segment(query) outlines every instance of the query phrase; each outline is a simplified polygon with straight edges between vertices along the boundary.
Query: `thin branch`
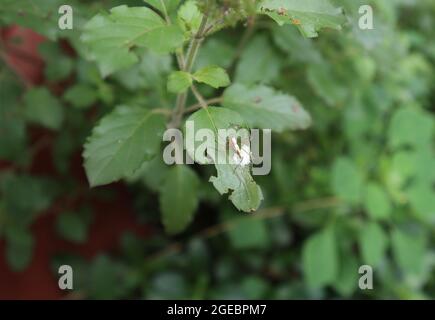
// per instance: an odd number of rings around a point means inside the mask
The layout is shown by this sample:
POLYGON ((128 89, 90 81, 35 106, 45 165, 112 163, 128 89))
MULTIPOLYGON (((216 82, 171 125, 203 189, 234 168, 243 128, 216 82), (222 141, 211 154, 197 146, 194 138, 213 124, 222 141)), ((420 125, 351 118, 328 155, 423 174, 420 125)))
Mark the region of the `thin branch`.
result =
POLYGON ((172 113, 172 120, 170 124, 169 125, 170 128, 175 128, 179 127, 180 124, 182 119, 182 115, 184 114, 184 107, 186 103, 187 99, 187 94, 186 92, 177 95, 176 105, 172 113))
POLYGON ((194 84, 192 84, 190 88, 202 108, 207 108, 208 106, 206 99, 203 97, 194 84))
POLYGON ((302 213, 304 212, 311 211, 319 209, 324 209, 334 207, 336 207, 342 204, 341 200, 335 197, 329 197, 331 198, 326 198, 316 199, 310 200, 296 204, 293 206, 292 211, 296 213, 302 213))
MULTIPOLYGON (((205 103, 208 105, 215 104, 219 104, 223 101, 223 97, 215 97, 217 98, 213 98, 205 100, 205 103)), ((201 108, 202 107, 200 103, 197 103, 185 109, 185 113, 190 113, 195 111, 201 108)))
POLYGON ((180 70, 184 70, 185 66, 185 59, 183 50, 182 48, 178 50, 177 50, 175 54, 176 54, 176 57, 178 65, 180 70))
POLYGON ((155 108, 157 109, 152 109, 153 112, 156 113, 162 114, 166 116, 171 116, 172 113, 171 110, 162 108, 155 108))
MULTIPOLYGON (((204 32, 207 24, 208 18, 208 11, 203 15, 200 26, 196 34, 192 40, 187 53, 187 57, 184 63, 181 55, 178 57, 179 63, 181 66, 183 71, 190 73, 196 58, 199 49, 201 45, 204 38, 204 32)), ((180 125, 184 111, 187 99, 187 91, 186 93, 182 93, 177 96, 176 106, 173 111, 171 124, 168 126, 173 127, 177 127, 180 125)))
MULTIPOLYGON (((281 216, 285 211, 285 209, 280 207, 272 208, 264 209, 258 212, 254 215, 247 217, 235 219, 209 227, 201 231, 197 234, 193 236, 202 239, 206 239, 214 237, 218 235, 229 231, 233 229, 243 221, 245 221, 248 219, 262 220, 269 219, 275 217, 281 216)), ((181 241, 173 243, 166 247, 162 250, 146 258, 144 262, 154 261, 159 259, 181 251, 185 245, 181 241)))
POLYGON ((198 52, 204 38, 204 34, 208 19, 208 12, 207 12, 203 15, 200 26, 196 34, 193 39, 192 38, 191 44, 187 53, 187 57, 185 67, 183 71, 189 72, 191 71, 198 52))
MULTIPOLYGON (((205 229, 193 236, 202 239, 208 239, 229 231, 233 229, 242 222, 247 219, 262 220, 270 219, 284 215, 288 210, 284 207, 273 207, 271 208, 263 209, 247 217, 239 218, 212 226, 205 229)), ((320 209, 326 209, 339 206, 343 203, 337 198, 332 197, 326 198, 314 199, 295 204, 290 210, 290 212, 299 213, 309 212, 320 209)), ((153 254, 145 259, 145 263, 169 256, 170 255, 180 252, 184 247, 184 243, 180 241, 171 244, 154 254, 153 254)))

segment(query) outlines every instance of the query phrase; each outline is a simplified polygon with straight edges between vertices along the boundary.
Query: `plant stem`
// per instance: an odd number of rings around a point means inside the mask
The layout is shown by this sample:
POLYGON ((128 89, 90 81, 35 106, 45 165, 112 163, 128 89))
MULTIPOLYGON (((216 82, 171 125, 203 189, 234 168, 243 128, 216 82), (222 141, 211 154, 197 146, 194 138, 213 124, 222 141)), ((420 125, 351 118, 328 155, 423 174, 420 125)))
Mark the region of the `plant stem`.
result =
POLYGON ((172 120, 170 126, 170 127, 175 128, 179 127, 182 117, 182 115, 184 111, 184 107, 186 103, 187 99, 187 93, 182 93, 177 96, 176 105, 174 110, 172 114, 172 120))
POLYGON ((207 23, 208 19, 208 12, 206 12, 203 16, 200 26, 196 34, 193 39, 192 38, 191 44, 187 53, 187 57, 185 66, 184 71, 186 72, 190 72, 192 68, 197 55, 199 49, 203 41, 207 23))
MULTIPOLYGON (((185 109, 185 113, 189 113, 197 110, 201 108, 203 106, 199 103, 197 103, 185 109)), ((223 99, 222 97, 218 97, 206 100, 205 99, 205 103, 208 105, 217 103, 221 103, 223 99)))
POLYGON ((185 62, 184 54, 183 49, 179 49, 178 51, 177 49, 176 56, 177 62, 180 70, 184 70, 185 62))
POLYGON ((194 84, 193 85, 192 83, 191 88, 192 91, 199 103, 202 108, 207 108, 208 106, 208 105, 205 98, 202 96, 194 84))
MULTIPOLYGON (((208 11, 203 16, 200 26, 196 34, 193 38, 190 44, 186 59, 184 63, 179 62, 183 60, 181 56, 178 57, 179 63, 183 65, 180 67, 182 71, 189 72, 191 71, 193 66, 199 49, 202 43, 208 19, 208 11)), ((172 127, 177 127, 180 125, 185 109, 187 98, 187 92, 178 95, 177 98, 176 106, 173 113, 172 121, 170 125, 172 127)))
MULTIPOLYGON (((298 213, 304 213, 322 209, 327 209, 340 206, 343 203, 338 199, 333 197, 329 198, 314 199, 295 204, 290 209, 285 207, 272 207, 259 210, 256 214, 243 218, 239 218, 214 225, 203 230, 196 234, 195 237, 202 239, 208 239, 229 231, 233 229, 242 222, 248 219, 253 220, 265 220, 279 217, 289 212, 298 213)), ((161 250, 144 259, 146 263, 160 259, 181 251, 185 245, 185 244, 182 240, 169 245, 161 250)))

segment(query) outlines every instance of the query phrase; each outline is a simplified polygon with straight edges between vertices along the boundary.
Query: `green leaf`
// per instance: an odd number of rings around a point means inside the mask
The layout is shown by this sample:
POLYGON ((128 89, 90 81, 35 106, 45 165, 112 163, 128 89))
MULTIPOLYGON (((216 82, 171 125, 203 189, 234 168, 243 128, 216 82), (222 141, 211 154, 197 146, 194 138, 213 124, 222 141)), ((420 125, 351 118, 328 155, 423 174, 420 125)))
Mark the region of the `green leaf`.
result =
POLYGON ((416 169, 416 165, 418 162, 414 153, 407 151, 400 151, 393 154, 391 161, 391 166, 388 173, 387 178, 388 186, 391 193, 397 197, 402 191, 407 182, 414 176, 416 169))
POLYGON ((252 212, 258 209, 263 199, 263 195, 260 187, 256 183, 252 177, 248 166, 243 167, 229 164, 215 164, 217 171, 217 176, 210 177, 210 182, 212 182, 214 187, 218 190, 221 195, 226 194, 232 191, 232 192, 229 198, 238 210, 246 212, 252 212))
POLYGON ((244 51, 237 66, 235 78, 235 82, 243 83, 248 85, 261 83, 262 84, 266 84, 271 82, 278 77, 281 66, 280 56, 275 52, 274 48, 269 41, 264 35, 259 35, 251 40, 244 51))
POLYGON ((4 79, 0 87, 0 95, 1 99, 0 108, 0 158, 4 160, 9 160, 22 163, 27 159, 25 151, 26 149, 26 139, 27 141, 26 132, 25 119, 17 112, 18 108, 18 102, 21 92, 21 88, 18 83, 4 79))
POLYGON ((273 37, 274 41, 279 48, 284 51, 288 54, 289 60, 296 63, 306 63, 315 64, 321 62, 322 58, 319 52, 314 45, 315 42, 311 39, 301 37, 299 31, 293 28, 284 28, 276 25, 273 29, 273 37))
POLYGON ((57 193, 58 186, 50 180, 43 178, 21 174, 4 174, 0 180, 0 192, 4 201, 5 209, 8 214, 8 218, 15 223, 25 226, 30 224, 38 214, 48 209, 52 203, 53 199, 57 193))
POLYGON ((192 84, 192 77, 189 73, 182 71, 176 71, 172 73, 171 73, 168 80, 168 86, 167 84, 168 91, 169 91, 173 93, 178 93, 185 92, 192 84))
POLYGON ((183 30, 191 34, 191 35, 195 34, 198 30, 200 26, 202 18, 202 14, 198 7, 197 1, 189 0, 182 5, 178 11, 178 19, 179 23, 183 30))
POLYGON ((426 247, 426 242, 424 234, 413 234, 405 232, 396 228, 392 233, 391 237, 393 252, 394 257, 397 263, 404 273, 417 276, 423 272, 424 263, 426 247))
POLYGON ((312 63, 308 65, 307 72, 307 77, 308 81, 311 85, 316 93, 331 107, 342 107, 344 103, 347 99, 349 94, 349 90, 345 86, 344 82, 337 73, 337 72, 327 61, 322 61, 318 63, 312 63))
POLYGON ((372 222, 365 225, 360 232, 359 239, 359 244, 361 251, 363 262, 363 264, 369 265, 373 267, 377 267, 384 257, 386 253, 388 246, 388 238, 380 225, 374 222, 372 222))
POLYGON ((408 107, 402 107, 395 112, 392 118, 388 134, 389 138, 389 142, 392 147, 395 148, 405 145, 409 145, 415 147, 424 147, 430 144, 434 136, 434 120, 430 115, 423 111, 408 107))
POLYGON ((157 156, 150 160, 143 163, 143 165, 131 176, 127 177, 127 182, 135 182, 140 181, 148 188, 153 191, 160 192, 164 186, 164 182, 171 166, 165 164, 162 157, 157 156))
POLYGON ((160 192, 160 204, 162 212, 162 218, 166 231, 171 234, 181 233, 191 222, 198 205, 198 194, 199 180, 195 172, 187 166, 181 165, 175 165, 168 172, 163 186, 160 192))
POLYGON ((63 80, 71 74, 74 64, 71 58, 63 54, 59 45, 57 42, 44 42, 39 45, 38 50, 42 55, 45 61, 50 61, 46 65, 44 70, 44 74, 48 81, 54 81, 52 82, 63 80))
POLYGON ((193 74, 193 78, 198 82, 204 83, 216 88, 224 87, 228 86, 231 82, 227 72, 223 69, 217 66, 208 66, 199 70, 193 74))
POLYGON ((333 6, 329 0, 306 0, 302 1, 298 0, 262 0, 259 5, 259 13, 266 14, 276 21, 280 25, 289 24, 296 25, 304 36, 309 37, 314 37, 318 36, 317 30, 318 31, 323 28, 333 28, 331 29, 341 30, 341 26, 345 21, 345 19, 341 9, 333 6))
POLYGON ((351 203, 352 204, 356 204, 360 202, 362 197, 363 185, 363 178, 354 163, 348 158, 341 157, 337 159, 334 163, 332 170, 332 187, 336 195, 342 199, 351 203))
POLYGON ((409 201, 415 215, 424 221, 427 221, 428 223, 435 224, 435 192, 433 184, 428 184, 420 182, 410 188, 407 193, 408 193, 409 201))
POLYGON ((116 73, 116 77, 121 83, 125 87, 131 91, 137 92, 145 88, 154 90, 152 92, 158 93, 164 89, 167 85, 167 77, 172 69, 172 58, 170 54, 160 55, 148 50, 141 55, 141 62, 136 67, 136 65, 124 70, 122 70, 116 73))
POLYGON ((435 149, 428 146, 427 148, 421 148, 417 150, 414 154, 415 158, 414 162, 415 178, 419 182, 417 183, 431 184, 435 183, 435 166, 432 164, 435 163, 435 149))
POLYGON ((325 285, 331 284, 337 279, 339 266, 338 263, 338 257, 335 237, 333 228, 328 228, 319 232, 310 237, 304 244, 302 254, 302 261, 304 274, 308 285, 311 287, 321 287, 325 285))
POLYGON ((69 88, 64 94, 63 98, 73 106, 77 108, 82 109, 89 107, 96 102, 97 98, 97 94, 95 89, 86 84, 80 83, 69 88))
POLYGON ((128 274, 131 272, 120 262, 115 261, 107 256, 103 255, 98 255, 92 262, 91 266, 87 271, 89 273, 85 279, 89 279, 86 284, 87 284, 86 290, 92 299, 107 300, 121 299, 121 298, 126 296, 129 292, 128 274))
POLYGON ((199 52, 197 58, 195 62, 194 69, 196 70, 200 69, 209 65, 217 65, 227 69, 231 67, 232 62, 235 52, 235 48, 229 43, 224 40, 213 38, 208 38, 204 44, 199 52))
POLYGON ((85 167, 89 182, 91 186, 97 186, 107 184, 118 180, 124 177, 131 175, 142 165, 144 161, 155 156, 158 152, 165 126, 165 120, 163 115, 148 110, 135 107, 121 106, 116 108, 113 112, 103 118, 100 123, 94 129, 91 136, 85 144, 83 154, 85 162, 85 167))
POLYGON ((252 299, 252 300, 264 298, 268 291, 269 287, 269 286, 268 282, 261 277, 259 276, 245 276, 241 284, 241 286, 245 295, 246 295, 247 299, 252 299))
POLYGON ((307 129, 311 124, 311 117, 294 97, 277 92, 273 89, 265 86, 258 86, 249 88, 241 84, 234 84, 226 90, 224 94, 223 105, 228 108, 238 112, 245 120, 249 126, 258 128, 269 129, 279 132, 286 130, 307 129))
POLYGON ((18 228, 8 228, 6 234, 6 250, 5 252, 7 261, 9 266, 13 271, 18 272, 23 271, 29 264, 32 258, 32 253, 34 245, 34 240, 32 235, 29 230, 18 228))
POLYGON ((392 209, 391 203, 386 193, 383 188, 379 185, 375 183, 370 183, 367 187, 364 202, 365 207, 369 215, 374 219, 386 219, 390 217, 392 209))
POLYGON ((146 47, 158 53, 167 53, 173 51, 182 45, 184 37, 180 29, 174 25, 167 25, 165 21, 156 13, 151 9, 144 7, 128 7, 124 5, 111 9, 110 14, 99 14, 95 16, 86 24, 82 39, 88 46, 92 54, 92 58, 96 60, 104 77, 116 71, 128 67, 138 62, 138 57, 132 49, 135 47, 146 47))
POLYGON ((228 236, 230 240, 233 247, 239 250, 265 248, 270 242, 268 230, 264 221, 263 220, 255 219, 248 217, 243 218, 238 218, 239 220, 234 220, 234 227, 228 232, 228 236))
POLYGON ((61 126, 64 118, 64 114, 62 106, 55 97, 52 96, 48 89, 44 88, 35 88, 28 91, 24 97, 24 112, 25 116, 29 121, 43 126, 50 129, 54 130, 58 130, 61 126))
POLYGON ((339 275, 337 279, 333 284, 335 289, 342 295, 346 297, 350 297, 353 294, 357 287, 359 274, 357 273, 359 267, 358 262, 354 255, 353 256, 351 252, 340 259, 340 270, 339 275))
POLYGON ((77 213, 67 212, 61 214, 57 217, 56 224, 56 229, 58 233, 65 239, 77 243, 83 243, 86 241, 88 232, 88 224, 83 217, 77 213))
MULTIPOLYGON (((214 107, 211 106, 207 108, 199 110, 191 115, 186 122, 190 121, 194 124, 195 134, 198 130, 205 129, 212 130, 217 138, 218 133, 217 130, 221 129, 225 129, 232 128, 236 126, 240 126, 244 124, 244 121, 238 113, 233 111, 226 108, 214 107)), ((186 149, 190 157, 193 159, 195 158, 195 151, 202 142, 195 141, 195 144, 190 145, 189 143, 186 147, 186 149)), ((199 159, 195 159, 196 161, 199 159)))
MULTIPOLYGON (((419 148, 416 150, 408 149, 395 152, 391 161, 391 166, 387 176, 390 189, 393 194, 402 193, 402 197, 407 186, 411 187, 406 190, 406 192, 411 199, 419 192, 413 190, 422 188, 423 193, 428 193, 424 189, 434 183, 435 179, 435 166, 431 165, 435 162, 435 156, 433 150, 430 148, 419 148), (409 186, 410 181, 414 182, 409 186)), ((401 197, 399 196, 399 202, 401 197)))
MULTIPOLYGON (((232 192, 229 198, 239 210, 247 212, 255 211, 259 206, 263 198, 262 192, 260 188, 253 179, 250 173, 250 167, 233 164, 224 164, 214 163, 217 170, 217 176, 209 179, 221 195, 232 192)), ((212 154, 219 157, 219 153, 226 149, 226 145, 220 147, 218 139, 218 130, 223 129, 234 128, 243 124, 243 120, 238 113, 225 108, 209 107, 206 109, 201 109, 189 117, 187 121, 191 121, 194 123, 195 133, 201 129, 208 129, 215 133, 215 150, 207 150, 212 154)), ((191 158, 194 158, 196 148, 202 143, 195 140, 195 143, 186 147, 187 151, 191 158)), ((205 164, 208 162, 202 162, 198 159, 194 159, 199 163, 205 164)))

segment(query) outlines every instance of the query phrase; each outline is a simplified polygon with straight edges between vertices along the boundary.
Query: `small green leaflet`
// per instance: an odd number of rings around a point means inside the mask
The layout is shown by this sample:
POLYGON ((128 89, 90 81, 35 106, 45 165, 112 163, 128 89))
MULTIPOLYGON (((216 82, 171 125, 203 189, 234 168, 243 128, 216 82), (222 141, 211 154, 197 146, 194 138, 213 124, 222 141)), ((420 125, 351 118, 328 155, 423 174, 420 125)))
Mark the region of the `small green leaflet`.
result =
POLYGON ((415 183, 408 191, 409 201, 415 215, 422 220, 430 224, 435 224, 435 189, 433 188, 433 184, 420 182, 421 183, 415 183))
POLYGON ((197 5, 197 1, 189 0, 182 5, 178 11, 178 21, 183 30, 191 34, 195 34, 198 30, 200 26, 201 22, 203 16, 197 5))
POLYGON ((55 42, 44 42, 39 45, 38 49, 39 53, 43 56, 44 61, 51 61, 45 67, 44 71, 44 75, 49 82, 54 82, 58 81, 63 80, 69 76, 73 70, 74 64, 73 60, 69 57, 62 53, 60 46, 55 42))
POLYGON ((69 103, 76 108, 83 109, 90 107, 98 98, 96 90, 92 86, 85 84, 79 83, 69 88, 65 93, 63 97, 69 103))
POLYGON ((31 261, 35 242, 31 232, 28 230, 18 227, 14 227, 6 229, 6 244, 5 253, 6 259, 11 270, 17 272, 25 270, 31 261))
POLYGON ((364 203, 367 213, 374 219, 378 219, 380 220, 389 218, 391 214, 392 210, 392 206, 388 195, 381 186, 375 183, 371 183, 367 185, 365 194, 364 203))
POLYGON ((358 168, 355 164, 350 158, 345 157, 341 157, 336 159, 333 165, 332 170, 332 180, 331 182, 332 188, 336 195, 343 200, 352 204, 357 204, 361 201, 363 194, 364 178, 358 168))
POLYGON ((269 16, 279 24, 279 25, 290 24, 297 26, 303 35, 307 37, 314 37, 318 36, 317 30, 318 31, 323 28, 330 28, 340 30, 342 24, 346 21, 341 8, 334 7, 329 0, 262 0, 258 6, 258 12, 269 16))
POLYGON ((230 80, 228 75, 225 70, 219 67, 215 66, 209 66, 201 69, 196 72, 192 75, 186 72, 182 71, 175 71, 169 76, 168 83, 167 87, 170 92, 175 93, 185 92, 192 84, 193 80, 202 83, 212 86, 214 88, 224 87, 230 85, 230 80))
POLYGON ((87 220, 78 213, 74 212, 64 212, 57 216, 56 222, 55 226, 58 234, 63 238, 68 241, 75 243, 82 243, 86 242, 89 230, 89 224, 87 220))
POLYGON ((165 179, 162 190, 160 192, 160 203, 162 214, 163 223, 167 232, 171 234, 175 234, 184 230, 191 222, 198 205, 198 189, 200 181, 195 172, 187 166, 181 165, 174 165, 169 171, 165 179))
POLYGON ((307 129, 311 124, 311 117, 294 97, 277 92, 273 89, 266 86, 247 87, 241 84, 234 84, 225 91, 224 96, 223 105, 228 108, 238 112, 245 120, 249 126, 266 129, 271 129, 278 132, 282 132, 285 130, 307 129))
POLYGON ((185 92, 192 84, 192 77, 189 73, 182 71, 174 71, 169 77, 167 87, 168 91, 169 91, 173 93, 178 93, 185 92))
POLYGON ((384 257, 388 248, 389 240, 387 236, 384 231, 380 225, 374 222, 370 222, 365 225, 360 232, 359 237, 359 245, 361 252, 363 260, 363 264, 370 265, 374 267, 378 266, 384 257))
POLYGON ((110 183, 118 180, 124 177, 132 175, 145 161, 150 159, 156 155, 158 151, 165 126, 165 119, 163 115, 142 108, 123 106, 116 108, 113 112, 103 118, 99 124, 94 129, 90 137, 85 144, 85 149, 83 154, 85 161, 85 169, 91 186, 98 186, 110 183))
POLYGON ((256 249, 261 249, 267 247, 270 243, 271 238, 267 224, 264 220, 252 218, 252 216, 235 217, 236 211, 232 208, 227 208, 221 214, 223 217, 223 221, 230 223, 235 227, 228 230, 227 234, 231 244, 235 248, 239 250, 256 249))
POLYGON ((358 261, 355 257, 352 252, 340 252, 340 270, 339 274, 337 278, 332 285, 338 292, 346 298, 350 297, 354 293, 358 286, 359 274, 354 270, 358 270, 359 266, 358 261))
POLYGON ((221 39, 211 37, 202 45, 195 62, 195 70, 211 65, 217 65, 227 69, 231 67, 232 61, 235 54, 235 49, 232 45, 221 39))
POLYGON ((396 148, 407 145, 417 148, 427 148, 433 139, 435 131, 435 125, 433 120, 427 112, 415 107, 415 108, 406 106, 398 109, 392 117, 388 133, 389 144, 392 148, 396 148))
POLYGON ((304 274, 307 282, 310 287, 315 288, 321 287, 325 285, 332 284, 337 278, 339 270, 338 253, 334 229, 330 227, 317 233, 312 236, 304 243, 302 255, 302 259, 304 274))
POLYGON ((391 236, 393 255, 396 261, 396 262, 404 273, 409 275, 418 276, 423 273, 426 250, 426 239, 425 234, 421 232, 417 233, 409 233, 397 228, 392 231, 391 236))
POLYGON ((214 88, 226 87, 231 83, 230 79, 227 73, 224 69, 217 66, 208 66, 199 70, 193 74, 193 78, 198 82, 204 83, 213 87, 214 88))
POLYGON ((64 113, 62 105, 59 102, 46 88, 35 88, 26 92, 24 99, 24 110, 25 118, 29 121, 40 125, 53 130, 58 130, 61 126, 64 119, 64 113))
POLYGON ((261 34, 254 37, 249 43, 240 58, 240 61, 237 66, 235 74, 235 82, 244 83, 242 84, 251 85, 260 83, 263 84, 268 84, 278 77, 280 71, 283 66, 282 64, 282 60, 268 38, 265 35, 261 34))
MULTIPOLYGON (((219 192, 221 194, 226 194, 232 191, 229 198, 238 210, 246 212, 251 212, 257 210, 263 199, 261 188, 256 184, 251 175, 249 166, 241 166, 234 164, 222 164, 214 163, 217 170, 217 177, 210 177, 210 181, 219 192)), ((234 128, 243 124, 243 120, 238 113, 225 108, 209 107, 205 109, 202 109, 191 115, 187 121, 193 121, 195 128, 195 132, 203 128, 211 130, 217 135, 217 130, 222 129, 234 128)), ((194 146, 187 146, 187 152, 192 158, 196 149, 200 143, 196 142, 194 146)), ((217 142, 218 148, 218 153, 227 146, 219 146, 217 142)))
POLYGON ((312 87, 315 93, 325 101, 329 106, 334 107, 338 107, 343 106, 344 101, 348 98, 349 90, 345 86, 345 82, 329 64, 323 61, 319 63, 312 63, 308 65, 307 72, 307 78, 308 82, 312 87))
POLYGON ((174 25, 167 25, 165 21, 154 11, 145 7, 128 7, 124 5, 111 9, 110 14, 101 13, 95 16, 86 24, 84 33, 81 38, 89 47, 91 54, 91 58, 97 61, 102 75, 106 76, 114 72, 130 66, 138 62, 138 56, 131 50, 135 47, 146 47, 158 53, 167 53, 173 51, 183 43, 184 37, 180 28, 174 25))
POLYGON ((315 46, 315 42, 311 39, 301 37, 299 31, 294 28, 279 27, 278 25, 273 28, 273 39, 275 44, 282 50, 287 53, 289 57, 285 61, 289 61, 296 63, 307 63, 310 65, 313 63, 318 63, 322 62, 322 57, 320 53, 315 46))
POLYGON ((57 194, 58 186, 46 178, 32 176, 24 174, 13 174, 8 172, 1 175, 0 186, 0 193, 2 197, 3 206, 5 211, 8 215, 7 219, 11 225, 20 225, 22 226, 29 225, 37 215, 45 211, 52 205, 53 201, 57 194))

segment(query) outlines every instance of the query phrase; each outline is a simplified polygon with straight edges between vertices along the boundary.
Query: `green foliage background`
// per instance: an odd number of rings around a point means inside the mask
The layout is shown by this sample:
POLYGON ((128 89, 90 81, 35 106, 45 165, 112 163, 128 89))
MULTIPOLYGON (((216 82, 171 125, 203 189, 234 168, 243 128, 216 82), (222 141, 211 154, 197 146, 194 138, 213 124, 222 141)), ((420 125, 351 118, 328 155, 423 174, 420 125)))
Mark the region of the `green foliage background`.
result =
MULTIPOLYGON (((223 106, 230 108, 243 96, 243 88, 250 88, 257 94, 266 87, 271 104, 276 103, 272 98, 283 95, 285 99, 297 99, 311 116, 312 125, 304 131, 288 131, 299 126, 286 124, 273 134, 272 173, 268 176, 255 178, 265 198, 257 213, 239 213, 225 195, 221 197, 208 181, 215 169, 209 166, 198 166, 170 168, 162 164, 159 157, 147 161, 133 174, 113 173, 127 184, 133 196, 138 219, 155 227, 157 231, 151 238, 141 239, 130 234, 124 236, 118 254, 104 253, 90 262, 67 253, 52 264, 70 263, 76 271, 76 289, 86 298, 256 298, 277 299, 310 298, 435 298, 435 149, 435 80, 435 2, 428 0, 331 1, 344 8, 343 30, 321 29, 315 39, 311 29, 287 24, 280 26, 264 15, 257 15, 253 25, 248 5, 243 11, 234 4, 251 1, 212 1, 219 8, 236 8, 223 25, 204 41, 193 70, 212 65, 226 70, 233 85, 224 95, 223 106), (358 29, 358 6, 368 3, 374 7, 375 30, 365 31, 358 29), (374 268, 374 290, 361 291, 358 287, 358 267, 365 263, 374 268), (173 200, 176 193, 182 204, 173 200)), ((109 113, 113 118, 125 105, 138 107, 122 121, 127 122, 155 108, 172 110, 177 96, 167 90, 178 93, 187 88, 192 80, 185 74, 171 76, 172 82, 167 86, 168 76, 177 69, 173 56, 138 47, 121 53, 126 60, 110 59, 105 48, 89 49, 86 43, 99 35, 87 34, 85 25, 94 15, 119 5, 144 6, 143 1, 68 1, 74 7, 74 30, 59 30, 56 9, 64 2, 55 0, 25 1, 5 1, 0 6, 0 25, 16 24, 31 28, 51 39, 38 49, 48 61, 44 76, 54 83, 73 75, 75 82, 57 97, 45 87, 24 88, 11 70, 3 64, 0 76, 0 159, 11 162, 13 169, 0 172, 0 236, 8 243, 4 253, 12 270, 24 270, 30 261, 35 244, 29 229, 39 215, 64 194, 74 193, 78 187, 68 174, 68 164, 74 152, 81 149, 97 120, 109 113), (61 179, 30 175, 27 170, 33 156, 28 137, 28 127, 41 126, 56 132, 53 159, 61 179), (67 40, 78 54, 72 58, 60 50, 59 39, 67 40), (97 62, 107 58, 103 69, 97 62), (135 65, 126 65, 129 58, 135 65)), ((93 213, 84 208, 75 212, 64 212, 58 217, 56 228, 61 236, 71 242, 86 243, 93 213)), ((186 9, 178 21, 188 38, 199 27, 200 19, 186 9)), ((225 91, 200 84, 198 88, 207 100, 220 95, 225 91)), ((165 1, 170 14, 176 15, 176 1, 165 1)), ((102 197, 109 196, 102 187, 88 192, 102 197)), ((216 83, 227 85, 225 76, 220 73, 216 83)), ((90 176, 91 183, 97 185, 104 181, 90 176)), ((155 148, 148 146, 139 162, 155 148)), ((195 105, 195 98, 190 94, 187 104, 195 105)), ((99 133, 106 137, 103 120, 99 133)), ((159 9, 159 1, 147 1, 159 9)), ((97 161, 86 166, 99 167, 97 161)))

